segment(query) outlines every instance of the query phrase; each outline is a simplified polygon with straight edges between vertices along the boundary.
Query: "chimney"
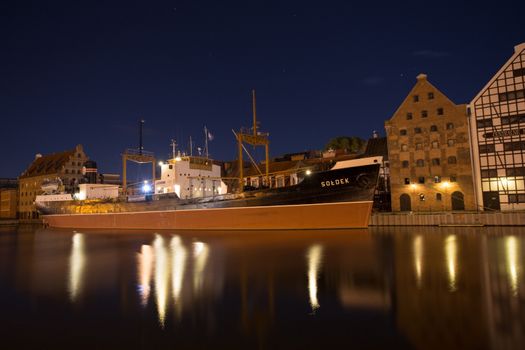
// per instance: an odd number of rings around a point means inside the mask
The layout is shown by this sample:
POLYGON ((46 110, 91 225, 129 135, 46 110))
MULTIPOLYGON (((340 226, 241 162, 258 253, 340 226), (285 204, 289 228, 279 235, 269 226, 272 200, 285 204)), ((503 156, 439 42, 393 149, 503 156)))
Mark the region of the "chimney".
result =
POLYGON ((420 74, 416 77, 418 81, 423 81, 427 80, 427 75, 422 73, 420 74))

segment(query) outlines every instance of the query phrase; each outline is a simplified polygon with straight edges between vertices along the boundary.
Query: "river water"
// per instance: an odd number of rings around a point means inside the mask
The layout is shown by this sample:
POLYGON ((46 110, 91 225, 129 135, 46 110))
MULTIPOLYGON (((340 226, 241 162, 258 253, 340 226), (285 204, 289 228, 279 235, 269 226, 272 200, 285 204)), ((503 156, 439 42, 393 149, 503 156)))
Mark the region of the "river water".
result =
POLYGON ((0 331, 2 348, 74 349, 131 348, 156 349, 330 349, 334 348, 471 349, 525 349, 525 228, 438 228, 394 227, 363 230, 232 232, 73 231, 22 227, 0 229, 0 331))

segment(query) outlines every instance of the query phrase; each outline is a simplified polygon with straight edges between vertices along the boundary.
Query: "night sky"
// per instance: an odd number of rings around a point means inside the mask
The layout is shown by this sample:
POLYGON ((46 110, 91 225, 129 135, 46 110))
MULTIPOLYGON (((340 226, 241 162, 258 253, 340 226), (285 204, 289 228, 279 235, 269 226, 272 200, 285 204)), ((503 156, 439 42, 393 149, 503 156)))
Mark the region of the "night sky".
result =
POLYGON ((322 148, 330 138, 341 135, 353 135, 368 139, 374 129, 384 134, 383 123, 394 113, 415 82, 417 73, 427 73, 430 81, 457 103, 468 103, 512 54, 514 46, 525 41, 525 1, 494 2, 490 6, 478 1, 467 6, 460 2, 430 1, 407 2, 343 1, 199 1, 5 1, 1 2, 0 109, 0 177, 18 177, 38 153, 46 154, 73 148, 78 143, 83 144, 89 157, 97 162, 100 172, 121 172, 120 154, 124 149, 138 146, 138 119, 145 119, 144 147, 165 160, 170 151, 170 139, 174 137, 185 150, 190 136, 201 146, 204 141, 203 128, 206 124, 215 138, 209 145, 211 156, 220 160, 236 159, 236 145, 231 129, 251 125, 251 89, 256 88, 258 118, 264 131, 270 132, 270 155, 322 148))

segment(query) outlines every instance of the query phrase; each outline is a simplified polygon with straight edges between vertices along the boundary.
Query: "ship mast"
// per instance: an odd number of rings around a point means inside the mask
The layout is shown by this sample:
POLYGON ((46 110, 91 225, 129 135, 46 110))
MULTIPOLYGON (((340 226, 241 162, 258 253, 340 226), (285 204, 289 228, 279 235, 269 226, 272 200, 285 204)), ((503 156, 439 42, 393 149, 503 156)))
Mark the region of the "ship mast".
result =
POLYGON ((254 146, 265 146, 265 172, 266 183, 269 187, 269 144, 268 133, 261 133, 257 131, 256 103, 256 99, 255 90, 252 90, 252 102, 253 124, 253 134, 250 134, 242 129, 236 134, 238 143, 239 165, 239 191, 243 192, 244 183, 243 160, 243 142, 254 146))

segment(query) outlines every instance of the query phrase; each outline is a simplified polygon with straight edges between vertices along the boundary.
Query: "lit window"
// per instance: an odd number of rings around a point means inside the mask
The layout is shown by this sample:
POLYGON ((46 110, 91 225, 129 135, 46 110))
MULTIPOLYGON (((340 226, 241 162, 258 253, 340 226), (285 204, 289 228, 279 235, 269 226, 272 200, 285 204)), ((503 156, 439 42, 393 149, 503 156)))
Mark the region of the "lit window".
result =
POLYGON ((407 151, 408 149, 408 145, 406 144, 402 144, 401 147, 402 152, 403 151, 407 151))
POLYGON ((454 129, 454 124, 452 123, 447 123, 446 127, 448 131, 449 130, 454 129))
POLYGON ((434 176, 434 183, 440 183, 441 181, 441 176, 434 176))
POLYGON ((450 146, 454 146, 455 144, 455 139, 448 139, 447 143, 449 147, 450 146))
POLYGON ((432 148, 436 149, 439 148, 439 142, 437 141, 432 141, 431 146, 432 144, 432 148))

